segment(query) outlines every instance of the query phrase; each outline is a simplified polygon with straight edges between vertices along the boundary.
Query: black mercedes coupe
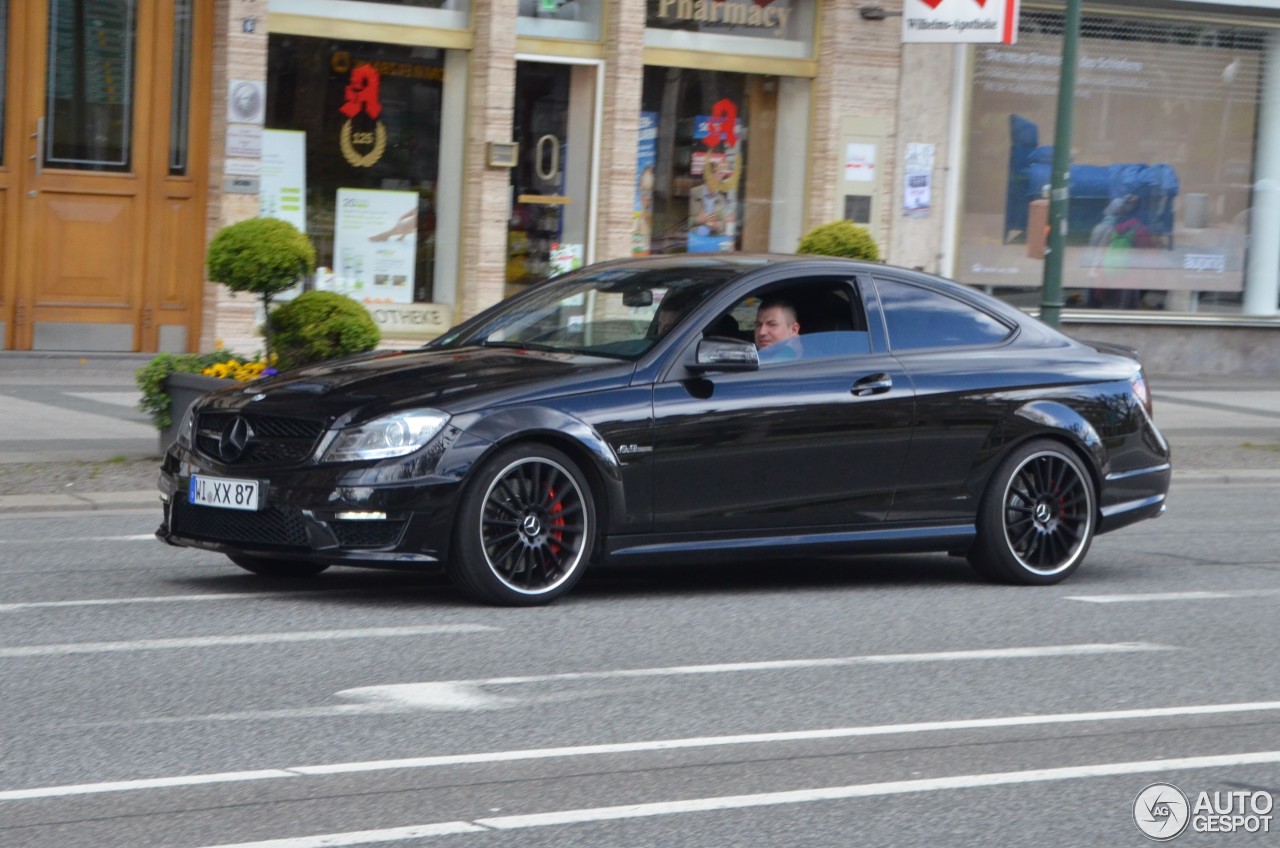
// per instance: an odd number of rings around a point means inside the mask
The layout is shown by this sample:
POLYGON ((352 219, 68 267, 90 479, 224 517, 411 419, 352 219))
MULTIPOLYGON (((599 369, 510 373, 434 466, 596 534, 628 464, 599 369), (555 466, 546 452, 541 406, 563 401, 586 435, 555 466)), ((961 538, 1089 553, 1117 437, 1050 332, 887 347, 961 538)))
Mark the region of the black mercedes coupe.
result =
POLYGON ((1077 342, 1011 306, 954 282, 890 266, 821 257, 727 254, 634 259, 600 263, 531 287, 412 351, 372 353, 285 373, 207 395, 188 412, 159 475, 165 516, 156 536, 169 544, 218 551, 257 575, 302 577, 339 565, 415 570, 442 568, 464 594, 483 602, 521 606, 546 603, 570 590, 590 565, 923 551, 962 553, 981 575, 1007 583, 1052 585, 1078 569, 1095 535, 1162 513, 1171 474, 1169 446, 1155 426, 1143 369, 1131 351, 1077 342))

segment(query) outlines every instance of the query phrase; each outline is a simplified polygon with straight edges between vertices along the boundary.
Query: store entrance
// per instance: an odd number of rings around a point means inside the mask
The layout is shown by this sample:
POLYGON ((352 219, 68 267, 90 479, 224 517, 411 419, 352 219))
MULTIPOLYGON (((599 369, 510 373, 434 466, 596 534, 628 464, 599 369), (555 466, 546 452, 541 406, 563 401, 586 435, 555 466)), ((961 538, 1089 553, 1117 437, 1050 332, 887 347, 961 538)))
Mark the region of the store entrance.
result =
POLYGON ((592 152, 595 147, 597 66, 540 61, 519 61, 517 67, 514 135, 519 145, 519 163, 512 170, 512 214, 509 226, 506 282, 509 293, 592 260, 591 197, 592 152))
POLYGON ((202 119, 193 124, 192 83, 197 74, 207 87, 207 62, 195 63, 194 45, 210 43, 210 4, 187 0, 116 0, 107 4, 73 0, 0 0, 0 55, 4 133, 0 159, 0 290, 3 299, 4 347, 16 349, 128 351, 189 348, 198 327, 205 228, 202 164, 208 132, 202 119))

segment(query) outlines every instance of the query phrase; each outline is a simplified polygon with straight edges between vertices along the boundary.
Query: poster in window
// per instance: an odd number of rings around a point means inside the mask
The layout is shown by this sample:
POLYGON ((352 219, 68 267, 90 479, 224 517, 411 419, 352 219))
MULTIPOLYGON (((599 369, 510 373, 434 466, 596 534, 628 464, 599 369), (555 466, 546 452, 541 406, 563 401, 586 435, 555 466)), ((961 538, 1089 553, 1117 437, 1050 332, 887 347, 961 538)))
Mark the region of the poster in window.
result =
POLYGON ((367 302, 413 303, 419 200, 418 192, 340 188, 337 192, 337 206, 334 233, 334 288, 367 302))
POLYGON ((649 255, 651 247, 654 191, 656 178, 657 128, 657 112, 642 112, 640 116, 639 142, 637 161, 637 177, 633 216, 632 255, 638 256, 649 255))
POLYGON ((303 232, 307 231, 305 208, 306 182, 306 132, 268 129, 261 132, 260 203, 260 215, 287 221, 303 232))
POLYGON ((729 252, 735 250, 737 231, 737 191, 740 183, 742 159, 740 146, 744 130, 736 104, 727 98, 716 102, 710 116, 696 116, 694 133, 695 148, 691 158, 691 176, 699 179, 690 192, 689 226, 686 249, 691 253, 710 252, 729 252))

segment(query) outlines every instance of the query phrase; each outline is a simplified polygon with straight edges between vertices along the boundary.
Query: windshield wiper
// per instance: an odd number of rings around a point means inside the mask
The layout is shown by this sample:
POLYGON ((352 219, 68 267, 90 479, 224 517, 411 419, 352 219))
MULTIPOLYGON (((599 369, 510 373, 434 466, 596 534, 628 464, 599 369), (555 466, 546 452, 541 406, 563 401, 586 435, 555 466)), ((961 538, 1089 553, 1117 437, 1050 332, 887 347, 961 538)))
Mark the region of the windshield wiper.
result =
POLYGON ((485 340, 478 343, 481 347, 487 347, 511 349, 541 351, 563 353, 572 351, 568 349, 540 343, 523 341, 503 341, 485 340))

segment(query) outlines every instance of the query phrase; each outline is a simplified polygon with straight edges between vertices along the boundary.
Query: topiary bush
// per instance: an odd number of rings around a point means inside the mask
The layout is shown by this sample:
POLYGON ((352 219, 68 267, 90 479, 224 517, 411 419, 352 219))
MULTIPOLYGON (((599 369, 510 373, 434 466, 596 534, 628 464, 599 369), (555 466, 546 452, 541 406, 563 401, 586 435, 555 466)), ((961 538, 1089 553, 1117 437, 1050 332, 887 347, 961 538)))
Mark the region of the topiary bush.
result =
MULTIPOLYGON (((207 251, 206 264, 210 279, 226 286, 233 291, 257 294, 262 301, 265 314, 270 314, 271 296, 289 288, 314 271, 316 258, 315 251, 310 239, 289 222, 266 217, 243 220, 223 228, 214 236, 207 251)), ((264 332, 265 345, 269 355, 272 341, 269 330, 264 332)))
POLYGON ((801 238, 797 252, 803 254, 836 256, 871 261, 880 261, 881 257, 879 247, 867 228, 847 220, 840 220, 821 225, 812 229, 801 238))
POLYGON ((275 342, 279 369, 293 368, 333 358, 372 350, 380 340, 380 332, 372 317, 361 303, 345 295, 326 291, 309 291, 280 306, 267 316, 267 327, 275 342))

